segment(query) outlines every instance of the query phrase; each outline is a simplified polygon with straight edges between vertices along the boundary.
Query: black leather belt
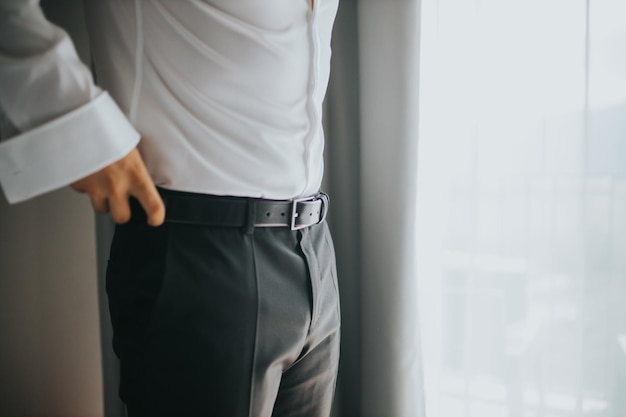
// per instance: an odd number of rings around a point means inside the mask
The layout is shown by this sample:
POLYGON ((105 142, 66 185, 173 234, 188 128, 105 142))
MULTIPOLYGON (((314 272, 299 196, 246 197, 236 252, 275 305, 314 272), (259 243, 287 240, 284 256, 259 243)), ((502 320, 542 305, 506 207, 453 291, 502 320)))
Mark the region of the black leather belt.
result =
POLYGON ((323 221, 328 211, 329 199, 327 194, 321 192, 314 196, 290 200, 272 200, 251 198, 207 195, 159 189, 166 207, 166 222, 182 224, 194 224, 219 227, 287 227, 293 230, 297 230, 308 227, 323 221))

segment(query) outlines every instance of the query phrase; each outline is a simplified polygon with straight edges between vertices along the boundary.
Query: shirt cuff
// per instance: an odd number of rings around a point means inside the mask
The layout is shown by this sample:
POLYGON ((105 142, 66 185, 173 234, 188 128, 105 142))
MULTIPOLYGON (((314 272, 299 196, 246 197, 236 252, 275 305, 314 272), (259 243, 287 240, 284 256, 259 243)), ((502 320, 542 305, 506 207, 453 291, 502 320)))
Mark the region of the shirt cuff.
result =
POLYGON ((9 203, 17 203, 64 186, 95 172, 127 155, 139 142, 140 136, 107 92, 103 92, 83 106, 45 124, 23 133, 0 144, 0 182, 9 203))

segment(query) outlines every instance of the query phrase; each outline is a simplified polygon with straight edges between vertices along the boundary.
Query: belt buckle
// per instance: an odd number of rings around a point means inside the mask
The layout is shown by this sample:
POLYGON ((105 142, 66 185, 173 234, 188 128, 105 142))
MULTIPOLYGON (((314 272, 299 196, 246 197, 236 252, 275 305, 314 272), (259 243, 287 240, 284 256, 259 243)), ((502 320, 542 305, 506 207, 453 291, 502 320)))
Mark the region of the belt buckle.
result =
POLYGON ((321 191, 318 195, 296 199, 292 200, 292 204, 290 228, 293 231, 299 230, 310 226, 313 224, 307 224, 297 225, 296 221, 299 215, 297 211, 298 205, 299 203, 311 201, 321 200, 321 210, 320 217, 315 224, 321 223, 326 217, 328 210, 329 196, 325 193, 321 191))

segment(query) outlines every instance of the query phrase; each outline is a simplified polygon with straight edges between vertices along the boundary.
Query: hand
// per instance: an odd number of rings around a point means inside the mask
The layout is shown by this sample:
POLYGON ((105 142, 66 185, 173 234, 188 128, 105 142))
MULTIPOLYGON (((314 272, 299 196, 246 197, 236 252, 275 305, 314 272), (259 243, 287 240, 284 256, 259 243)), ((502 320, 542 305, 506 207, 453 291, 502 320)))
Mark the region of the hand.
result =
POLYGON ((120 224, 128 222, 131 216, 129 201, 130 196, 137 198, 147 215, 147 223, 152 226, 159 226, 164 222, 165 214, 165 206, 157 190, 137 149, 133 149, 130 153, 123 158, 109 165, 97 172, 71 184, 72 188, 79 192, 88 194, 94 209, 97 213, 105 213, 110 212, 113 221, 120 224))

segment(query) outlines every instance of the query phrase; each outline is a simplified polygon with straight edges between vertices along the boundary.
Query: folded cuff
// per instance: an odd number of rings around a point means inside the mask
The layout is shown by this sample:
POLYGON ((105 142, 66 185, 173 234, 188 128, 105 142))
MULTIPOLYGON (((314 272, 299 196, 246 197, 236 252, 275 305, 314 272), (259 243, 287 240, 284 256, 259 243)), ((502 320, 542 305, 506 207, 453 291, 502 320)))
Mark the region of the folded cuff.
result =
POLYGON ((0 144, 0 182, 9 203, 17 203, 55 189, 62 187, 97 171, 127 155, 139 142, 140 136, 107 92, 102 92, 93 100, 83 106, 45 124, 23 133, 0 144))

